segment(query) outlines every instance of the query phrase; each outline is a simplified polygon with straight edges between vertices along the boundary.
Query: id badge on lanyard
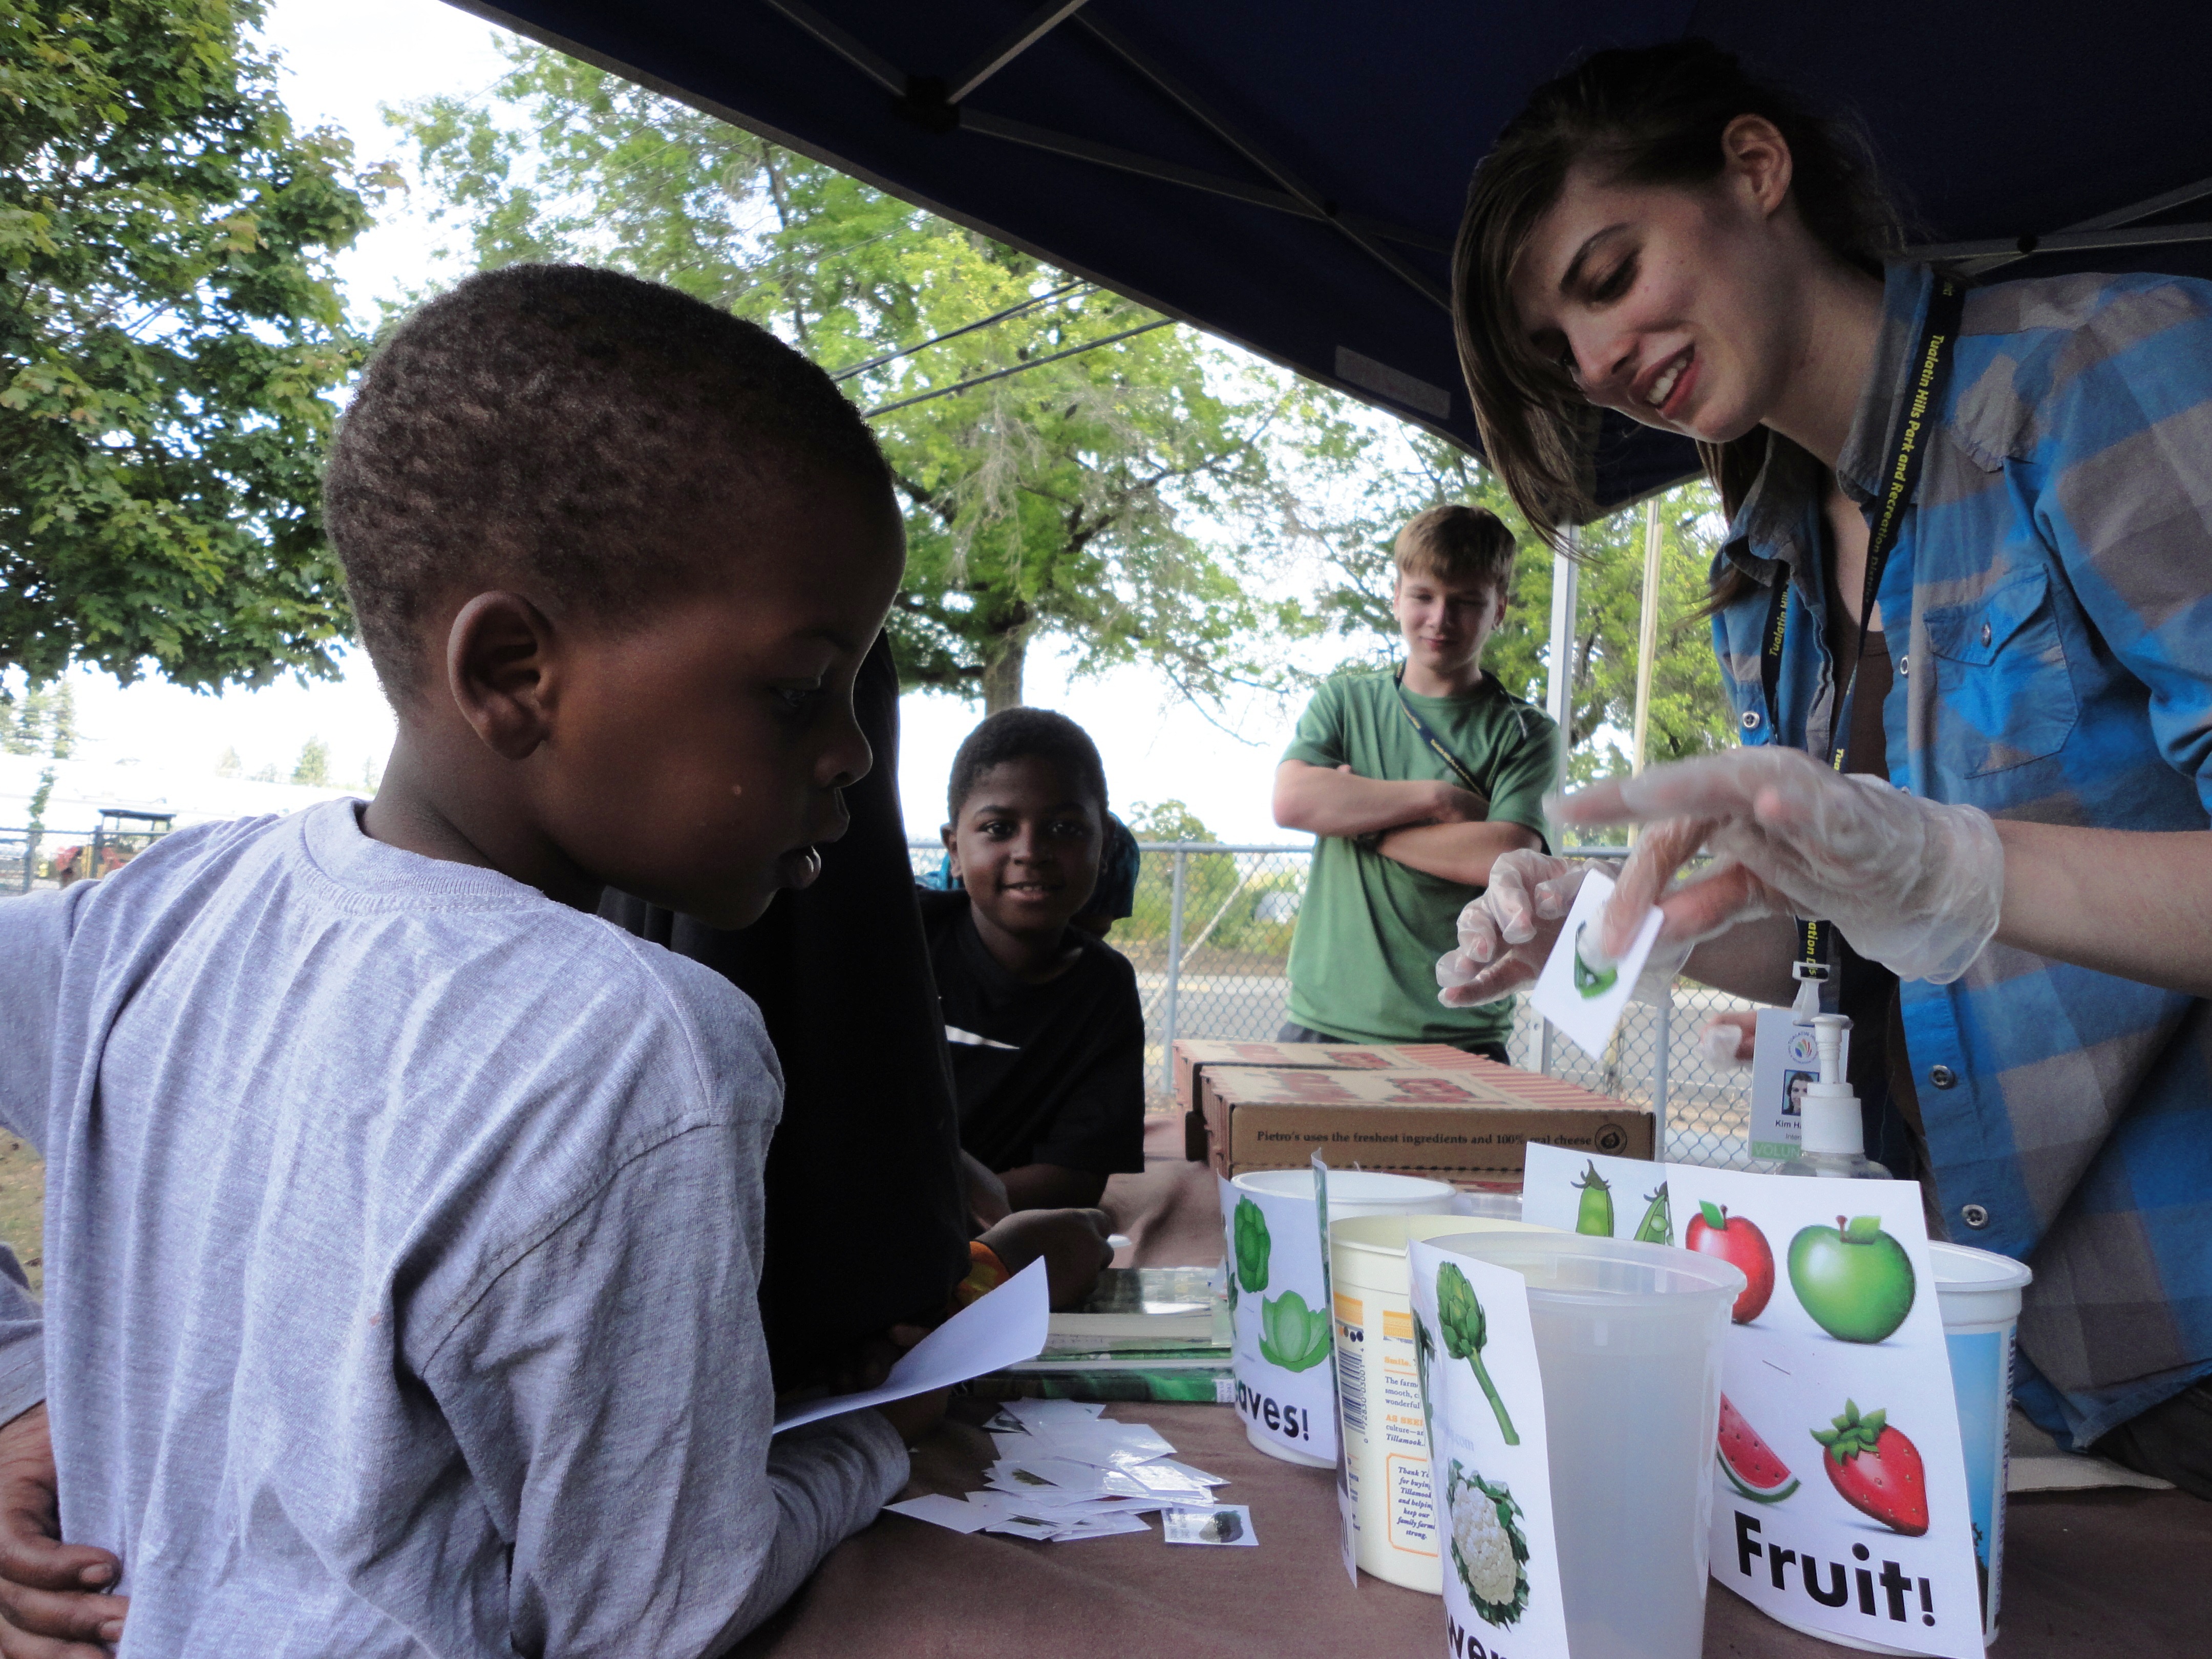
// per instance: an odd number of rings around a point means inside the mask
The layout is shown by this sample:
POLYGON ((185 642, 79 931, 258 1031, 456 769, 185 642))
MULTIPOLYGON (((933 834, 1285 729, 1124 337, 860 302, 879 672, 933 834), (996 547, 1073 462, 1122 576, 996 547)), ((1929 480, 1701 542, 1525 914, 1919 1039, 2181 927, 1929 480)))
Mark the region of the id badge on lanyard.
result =
MULTIPOLYGON (((1883 471, 1878 515, 1871 526, 1851 675, 1836 698, 1831 729, 1829 763, 1838 774, 1846 769, 1857 674, 1886 563, 1900 535, 1904 512, 1913 500, 1927 434, 1942 396, 1963 311, 1965 284, 1939 274, 1915 353, 1916 370, 1893 448, 1883 471)), ((1761 679, 1770 734, 1778 734, 1778 694, 1791 586, 1786 572, 1778 585, 1762 642, 1761 679)), ((1827 922, 1797 917, 1800 939, 1791 975, 1798 981, 1826 981, 1832 973, 1827 922)))

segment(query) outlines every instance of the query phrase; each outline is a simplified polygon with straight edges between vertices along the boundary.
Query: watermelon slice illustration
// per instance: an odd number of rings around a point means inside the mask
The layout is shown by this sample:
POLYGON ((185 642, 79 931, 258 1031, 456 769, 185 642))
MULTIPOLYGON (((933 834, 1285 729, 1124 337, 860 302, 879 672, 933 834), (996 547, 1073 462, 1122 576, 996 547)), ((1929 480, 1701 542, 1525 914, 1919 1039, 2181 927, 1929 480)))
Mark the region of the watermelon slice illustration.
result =
POLYGON ((1757 1504, 1773 1504, 1787 1498, 1798 1490, 1800 1482, 1723 1395, 1721 1402, 1717 1454, 1723 1472, 1740 1495, 1757 1504))

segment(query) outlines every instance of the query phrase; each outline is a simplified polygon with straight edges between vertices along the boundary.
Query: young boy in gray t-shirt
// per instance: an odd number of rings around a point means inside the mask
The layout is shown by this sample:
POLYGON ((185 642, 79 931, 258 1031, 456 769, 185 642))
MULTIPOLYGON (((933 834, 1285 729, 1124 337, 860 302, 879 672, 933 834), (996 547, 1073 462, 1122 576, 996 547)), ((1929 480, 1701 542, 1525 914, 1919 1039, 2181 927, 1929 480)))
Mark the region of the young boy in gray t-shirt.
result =
POLYGON ((376 799, 179 831, 106 880, 0 904, 0 1121, 38 1146, 48 1166, 44 1389, 35 1327, 0 1307, 0 1415, 48 1402, 64 1537, 121 1558, 125 1653, 235 1656, 720 1652, 766 1615, 906 1478, 899 1415, 863 1411, 770 1441, 773 1402, 757 1310, 763 1158, 781 1108, 780 1074, 752 1005, 718 975, 613 929, 591 914, 606 884, 724 927, 754 921, 780 887, 805 885, 846 820, 839 792, 870 767, 849 692, 899 579, 902 535, 885 468, 857 413, 822 374, 763 331, 672 292, 609 273, 542 265, 476 276, 414 314, 374 359, 341 426, 327 478, 327 518, 365 643, 399 718, 399 738, 376 799))

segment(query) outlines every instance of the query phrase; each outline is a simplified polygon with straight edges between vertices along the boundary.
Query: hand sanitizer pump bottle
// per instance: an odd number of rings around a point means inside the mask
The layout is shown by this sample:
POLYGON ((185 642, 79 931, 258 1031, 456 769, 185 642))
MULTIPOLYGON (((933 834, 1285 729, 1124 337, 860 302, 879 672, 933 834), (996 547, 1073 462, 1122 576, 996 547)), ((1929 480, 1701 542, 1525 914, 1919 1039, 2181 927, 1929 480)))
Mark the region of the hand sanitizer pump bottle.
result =
POLYGON ((1841 1075, 1840 1035, 1847 1021, 1841 1015, 1819 1014, 1813 1020, 1820 1073, 1820 1081, 1807 1085, 1802 1104, 1799 1158, 1779 1163, 1776 1173, 1806 1177, 1887 1180, 1893 1178, 1886 1166, 1864 1156, 1863 1126, 1859 1099, 1841 1075))

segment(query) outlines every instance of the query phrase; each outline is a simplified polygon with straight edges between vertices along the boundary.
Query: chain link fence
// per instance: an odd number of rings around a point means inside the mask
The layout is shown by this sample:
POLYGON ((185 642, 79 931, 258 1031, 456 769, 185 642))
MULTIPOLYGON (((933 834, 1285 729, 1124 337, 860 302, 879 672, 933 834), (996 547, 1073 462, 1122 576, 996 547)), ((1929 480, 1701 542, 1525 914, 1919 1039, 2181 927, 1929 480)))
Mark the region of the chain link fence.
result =
POLYGON ((0 827, 0 898, 58 888, 112 872, 168 832, 168 815, 131 812, 106 815, 100 822, 88 828, 0 827))
MULTIPOLYGON (((1145 1012, 1148 1066, 1164 1095, 1171 1044, 1178 1037, 1272 1040, 1287 1017, 1287 957, 1310 864, 1308 848, 1275 846, 1144 842, 1133 915, 1115 925, 1108 940, 1133 963, 1145 1012)), ((1633 1002, 1605 1057, 1593 1060, 1517 1000, 1509 1053, 1516 1066, 1554 1075, 1655 1111, 1668 1158, 1700 1164, 1748 1168, 1748 1069, 1715 1070, 1698 1053, 1698 1032, 1713 1015, 1753 1006, 1741 998, 1679 981, 1666 1007, 1633 1002)), ((944 860, 940 844, 910 842, 910 858, 918 879, 933 879, 944 860)), ((1575 856, 1622 858, 1625 848, 1569 849, 1575 856)))

